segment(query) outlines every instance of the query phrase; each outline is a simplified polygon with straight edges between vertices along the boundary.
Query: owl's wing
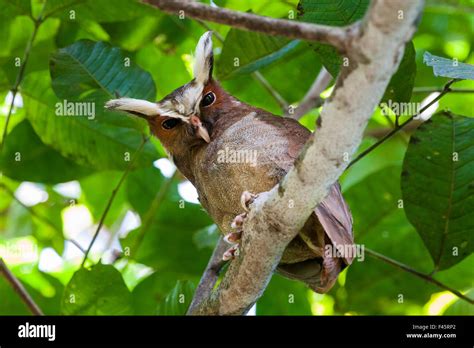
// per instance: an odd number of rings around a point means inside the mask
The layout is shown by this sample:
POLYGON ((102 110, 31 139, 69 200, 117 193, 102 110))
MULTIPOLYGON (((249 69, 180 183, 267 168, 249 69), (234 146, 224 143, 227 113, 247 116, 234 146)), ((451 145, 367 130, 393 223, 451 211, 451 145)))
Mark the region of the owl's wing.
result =
POLYGON ((349 208, 342 195, 339 183, 335 183, 331 188, 327 197, 316 207, 315 212, 328 237, 334 246, 340 247, 343 252, 343 258, 346 264, 351 264, 354 256, 352 248, 347 253, 347 248, 351 248, 354 243, 352 228, 353 220, 349 208))
MULTIPOLYGON (((333 245, 347 251, 347 247, 351 249, 354 243, 352 229, 353 220, 349 208, 342 195, 339 183, 335 183, 331 188, 326 198, 316 207, 315 212, 326 233, 333 245)), ((310 135, 309 131, 293 119, 277 117, 266 114, 260 116, 262 120, 274 124, 288 141, 287 149, 283 157, 281 157, 277 164, 285 174, 290 169, 302 148, 310 135)), ((353 250, 350 249, 350 252, 346 252, 343 259, 346 264, 351 264, 353 257, 353 250)))

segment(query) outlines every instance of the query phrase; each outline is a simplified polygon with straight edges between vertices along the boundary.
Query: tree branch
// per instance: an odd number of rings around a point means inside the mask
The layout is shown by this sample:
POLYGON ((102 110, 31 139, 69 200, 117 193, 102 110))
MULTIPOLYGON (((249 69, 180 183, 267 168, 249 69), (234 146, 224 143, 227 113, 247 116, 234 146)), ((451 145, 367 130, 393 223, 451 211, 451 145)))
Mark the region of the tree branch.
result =
POLYGON ((457 290, 450 287, 442 283, 435 279, 431 276, 418 271, 398 261, 392 259, 386 256, 372 250, 365 248, 365 252, 369 255, 375 258, 393 266, 403 270, 438 286, 439 287, 452 293, 461 299, 469 303, 474 304, 474 300, 467 297, 457 290))
POLYGON ((220 272, 225 263, 222 258, 222 256, 229 246, 223 239, 222 235, 218 241, 212 255, 197 287, 192 301, 188 310, 188 313, 191 314, 196 311, 196 310, 204 300, 210 296, 219 277, 220 272))
POLYGON ((289 117, 297 120, 299 119, 312 109, 320 107, 324 102, 320 95, 328 86, 332 79, 332 77, 326 69, 322 67, 317 77, 297 108, 293 110, 288 109, 284 117, 289 117))
POLYGON ((28 293, 22 284, 10 271, 5 263, 1 257, 0 259, 0 272, 11 285, 14 290, 18 293, 22 300, 33 314, 39 316, 43 316, 43 313, 39 307, 28 293))
POLYGON ((148 3, 166 12, 177 15, 183 10, 182 14, 187 17, 229 25, 236 28, 265 33, 271 35, 277 35, 295 39, 301 39, 326 43, 335 47, 344 52, 346 51, 346 45, 348 38, 352 36, 357 25, 353 25, 345 27, 339 27, 320 25, 310 23, 279 19, 268 17, 221 8, 213 7, 189 0, 182 1, 170 0, 143 0, 148 3))
POLYGON ((245 223, 240 256, 233 260, 218 288, 191 313, 193 314, 241 314, 246 312, 263 293, 287 245, 299 232, 314 209, 326 196, 329 190, 349 164, 344 158, 354 153, 360 144, 364 130, 375 108, 381 99, 391 77, 397 69, 403 55, 405 43, 412 37, 423 6, 423 0, 380 0, 372 3, 363 21, 360 32, 344 44, 348 46, 349 66, 342 67, 332 97, 327 99, 321 114, 322 122, 321 126, 310 138, 291 169, 280 183, 267 192, 261 193, 252 205, 245 223), (293 208, 289 208, 290 200, 293 208))

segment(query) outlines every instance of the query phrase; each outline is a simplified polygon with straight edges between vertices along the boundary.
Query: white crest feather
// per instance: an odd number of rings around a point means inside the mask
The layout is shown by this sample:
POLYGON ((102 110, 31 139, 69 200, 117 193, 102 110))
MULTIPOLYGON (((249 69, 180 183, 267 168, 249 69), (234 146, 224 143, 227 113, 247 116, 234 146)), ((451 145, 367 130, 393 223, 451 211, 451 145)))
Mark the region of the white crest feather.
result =
POLYGON ((118 99, 109 100, 104 106, 108 109, 120 110, 129 112, 133 112, 145 115, 146 116, 152 116, 157 115, 161 112, 159 106, 155 103, 144 100, 129 98, 122 98, 118 99))
POLYGON ((196 47, 195 53, 194 72, 194 76, 197 82, 201 84, 206 84, 208 81, 212 72, 213 57, 212 44, 212 31, 208 31, 202 35, 196 47))

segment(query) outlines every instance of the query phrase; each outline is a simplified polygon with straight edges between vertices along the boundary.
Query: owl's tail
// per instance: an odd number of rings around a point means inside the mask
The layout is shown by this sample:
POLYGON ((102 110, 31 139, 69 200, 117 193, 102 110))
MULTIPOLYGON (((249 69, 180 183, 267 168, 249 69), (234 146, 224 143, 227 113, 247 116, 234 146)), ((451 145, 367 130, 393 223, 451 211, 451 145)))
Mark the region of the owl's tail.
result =
POLYGON ((317 258, 291 264, 283 264, 279 265, 277 271, 282 275, 287 278, 303 282, 307 285, 314 291, 318 293, 326 293, 331 289, 336 281, 339 274, 345 266, 343 262, 339 259, 330 258, 324 259, 320 258, 317 258))
POLYGON ((352 217, 348 207, 344 200, 338 182, 331 189, 327 197, 315 210, 315 214, 319 224, 310 223, 305 233, 299 233, 310 249, 315 251, 315 258, 290 264, 280 264, 278 268, 279 273, 288 278, 298 280, 304 282, 314 291, 320 293, 326 293, 331 289, 336 281, 339 274, 344 268, 350 264, 355 256, 355 250, 352 229, 352 217))

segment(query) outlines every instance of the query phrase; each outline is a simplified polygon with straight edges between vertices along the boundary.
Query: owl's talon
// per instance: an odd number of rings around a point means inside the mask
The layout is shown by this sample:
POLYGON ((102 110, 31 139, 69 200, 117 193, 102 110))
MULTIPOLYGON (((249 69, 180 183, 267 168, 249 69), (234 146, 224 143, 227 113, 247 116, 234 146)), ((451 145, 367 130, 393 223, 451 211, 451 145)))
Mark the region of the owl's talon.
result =
POLYGON ((232 232, 224 236, 224 241, 230 244, 237 244, 240 242, 241 238, 242 231, 238 231, 236 232, 232 232))
POLYGON ((233 220, 231 224, 231 228, 237 229, 241 229, 245 220, 247 216, 247 213, 244 213, 237 215, 233 220))
POLYGON ((253 202, 258 196, 258 195, 251 193, 247 191, 244 191, 241 196, 241 205, 246 212, 250 211, 249 210, 249 205, 253 203, 253 202))
POLYGON ((230 260, 239 255, 239 250, 238 245, 234 245, 225 252, 222 257, 223 261, 227 261, 230 260))

